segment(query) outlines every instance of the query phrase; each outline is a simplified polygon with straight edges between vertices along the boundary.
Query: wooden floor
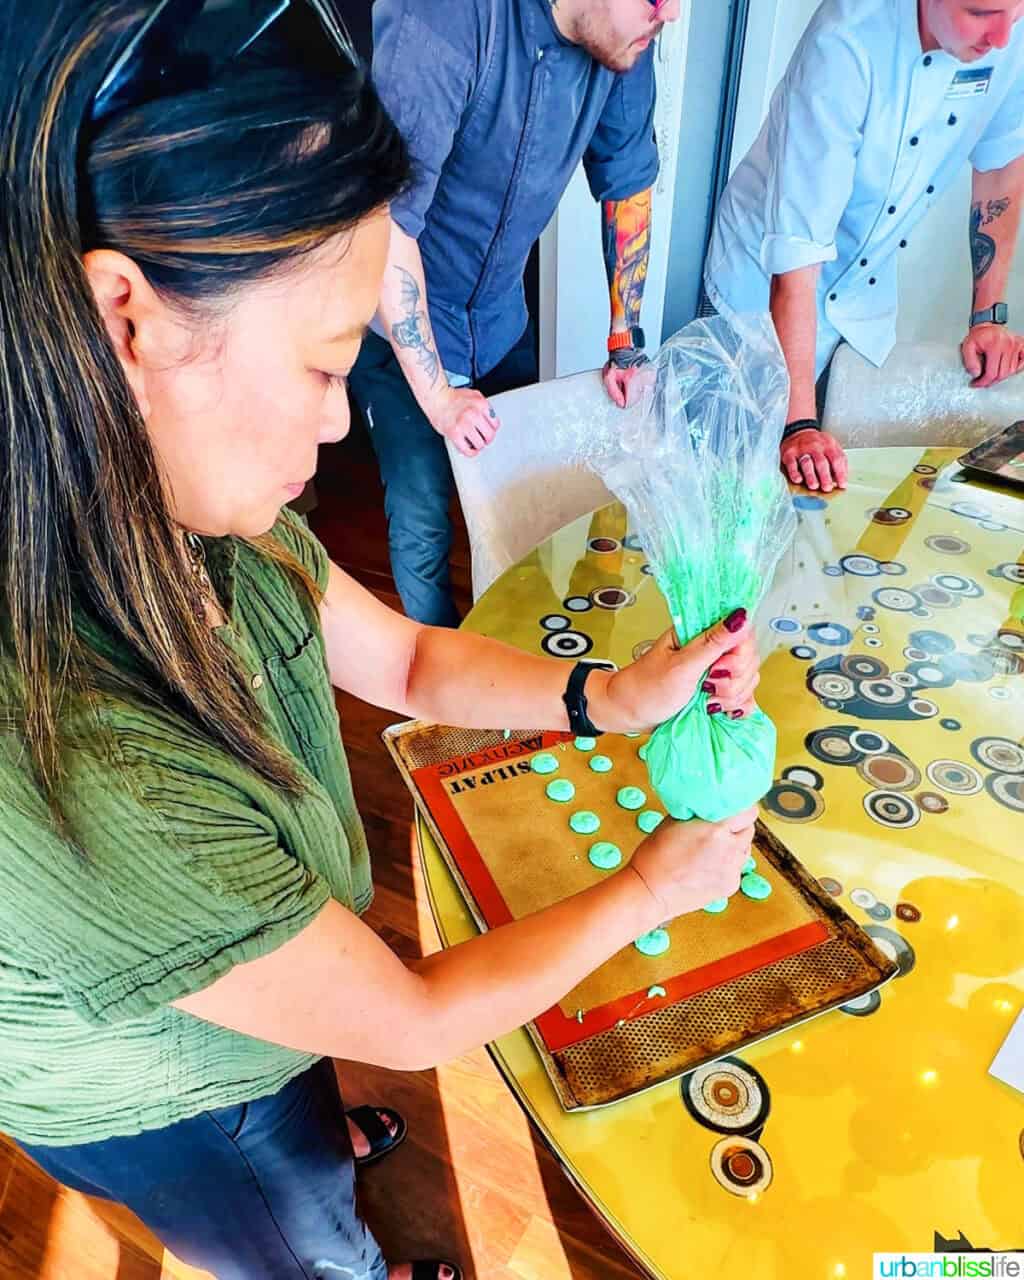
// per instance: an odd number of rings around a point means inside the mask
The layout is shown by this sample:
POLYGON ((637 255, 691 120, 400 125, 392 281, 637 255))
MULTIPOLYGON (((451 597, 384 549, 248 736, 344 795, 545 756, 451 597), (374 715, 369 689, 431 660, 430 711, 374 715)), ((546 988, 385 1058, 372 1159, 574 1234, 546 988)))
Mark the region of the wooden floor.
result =
MULTIPOLYGON (((347 1104, 382 1100, 401 1109, 410 1121, 410 1138, 402 1149, 361 1177, 365 1213, 390 1259, 449 1255, 461 1263, 469 1280, 634 1280, 637 1274, 540 1144, 483 1050, 436 1071, 405 1075, 340 1062, 337 1066, 347 1104)), ((0 1136, 0 1280, 199 1280, 200 1274, 174 1261, 131 1215, 61 1189, 0 1136)), ((411 840, 410 803, 378 737, 394 717, 342 696, 339 705, 356 790, 373 853, 377 896, 368 920, 403 957, 417 956, 438 948, 411 840)), ((311 520, 335 559, 391 603, 396 601, 389 572, 380 489, 369 446, 361 433, 326 452, 318 482, 319 505, 311 520)), ((469 604, 469 558, 464 529, 460 525, 453 560, 457 600, 464 609, 469 604)))

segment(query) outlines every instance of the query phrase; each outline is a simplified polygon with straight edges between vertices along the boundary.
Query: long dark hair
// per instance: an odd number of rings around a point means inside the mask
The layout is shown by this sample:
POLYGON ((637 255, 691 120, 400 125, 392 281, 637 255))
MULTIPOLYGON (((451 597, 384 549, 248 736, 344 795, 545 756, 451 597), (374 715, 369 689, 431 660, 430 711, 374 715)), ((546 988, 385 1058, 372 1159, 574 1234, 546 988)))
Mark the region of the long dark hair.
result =
POLYGON ((331 73, 267 39, 210 83, 115 114, 94 132, 87 123, 91 101, 126 35, 152 11, 152 0, 0 0, 0 555, 4 556, 0 600, 6 715, 24 735, 39 782, 58 817, 64 772, 62 726, 69 711, 102 687, 176 713, 278 786, 297 788, 295 766, 270 743, 249 687, 227 648, 196 615, 182 571, 181 535, 168 510, 148 434, 100 317, 81 260, 89 249, 113 248, 130 256, 165 297, 195 311, 276 270, 382 207, 401 190, 408 176, 407 150, 364 74, 338 59, 331 73), (81 619, 91 620, 131 654, 131 662, 110 662, 81 619))

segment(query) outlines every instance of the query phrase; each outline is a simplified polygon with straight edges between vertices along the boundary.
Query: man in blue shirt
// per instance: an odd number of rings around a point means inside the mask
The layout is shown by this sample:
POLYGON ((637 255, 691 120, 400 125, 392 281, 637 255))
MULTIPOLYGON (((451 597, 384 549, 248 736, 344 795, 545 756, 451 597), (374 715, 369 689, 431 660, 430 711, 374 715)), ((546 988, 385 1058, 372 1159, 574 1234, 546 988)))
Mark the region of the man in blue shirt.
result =
POLYGON ((882 365, 896 340, 897 261, 914 228, 969 160, 974 170, 970 232, 975 291, 962 355, 975 386, 988 386, 1024 367, 1024 341, 1007 329, 1006 288, 1024 200, 1024 50, 1024 0, 825 0, 808 27, 771 104, 762 133, 730 179, 719 209, 704 282, 710 300, 724 314, 771 310, 789 370, 792 390, 781 461, 791 481, 827 491, 845 486, 848 465, 838 441, 818 428, 815 386, 843 339, 876 365, 882 365))
POLYGON ((416 171, 411 189, 391 207, 392 245, 377 320, 350 378, 351 389, 367 420, 383 477, 393 573, 407 613, 423 623, 457 625, 448 570, 450 469, 444 440, 470 457, 489 445, 501 423, 475 384, 487 375, 500 386, 529 380, 534 362, 522 278, 530 250, 549 221, 581 159, 595 199, 602 204, 612 319, 605 381, 612 399, 624 406, 630 380, 645 358, 639 320, 649 254, 651 190, 659 168, 654 132, 655 87, 652 43, 665 23, 679 18, 677 0, 375 0, 373 71, 378 90, 409 143, 416 171))

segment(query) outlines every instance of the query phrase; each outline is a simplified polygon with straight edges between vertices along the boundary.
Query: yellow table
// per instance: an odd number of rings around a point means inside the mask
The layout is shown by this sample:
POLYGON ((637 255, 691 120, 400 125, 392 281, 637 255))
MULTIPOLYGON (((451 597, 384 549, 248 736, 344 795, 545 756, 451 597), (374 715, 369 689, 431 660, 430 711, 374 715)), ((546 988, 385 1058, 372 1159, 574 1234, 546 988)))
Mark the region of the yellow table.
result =
MULTIPOLYGON (((711 1171, 723 1135, 700 1124, 683 1103, 678 1080, 598 1112, 563 1114, 525 1031, 510 1034, 491 1047, 499 1069, 574 1181, 627 1250, 653 1277, 758 1280, 869 1277, 874 1251, 929 1251, 946 1241, 994 1249, 1024 1248, 1024 1097, 986 1072, 1024 1001, 1024 500, 1009 493, 956 482, 955 450, 890 449, 854 453, 849 491, 831 499, 797 497, 801 528, 759 616, 766 656, 760 701, 779 726, 778 781, 762 807, 769 826, 901 963, 904 975, 855 1010, 833 1012, 744 1052, 741 1063, 770 1100, 770 1114, 756 1144, 771 1164, 759 1190, 727 1189, 711 1171)), ((615 505, 570 524, 496 582, 466 620, 474 631, 570 658, 586 652, 625 664, 668 625, 662 602, 621 507, 615 505)), ((421 850, 435 918, 446 945, 471 937, 476 928, 429 833, 419 824, 421 850)))

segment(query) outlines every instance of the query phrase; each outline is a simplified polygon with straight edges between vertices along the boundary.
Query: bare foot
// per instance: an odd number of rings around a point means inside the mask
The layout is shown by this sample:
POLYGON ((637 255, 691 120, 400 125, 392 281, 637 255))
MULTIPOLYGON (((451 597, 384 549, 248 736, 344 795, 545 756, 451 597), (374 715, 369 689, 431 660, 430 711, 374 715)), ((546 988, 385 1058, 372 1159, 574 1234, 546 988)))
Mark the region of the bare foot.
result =
MULTIPOLYGON (((412 1272, 412 1263, 403 1263, 390 1266, 388 1270, 388 1280, 411 1280, 412 1272)), ((443 1264, 438 1271, 438 1280, 453 1280, 454 1273, 451 1268, 443 1264)))
MULTIPOLYGON (((354 1153, 357 1158, 362 1158, 370 1154, 371 1148, 369 1140, 363 1132, 350 1118, 346 1117, 346 1121, 354 1153)), ((394 1139, 398 1131, 398 1122, 390 1113, 383 1109, 375 1108, 379 1117, 394 1139)))

